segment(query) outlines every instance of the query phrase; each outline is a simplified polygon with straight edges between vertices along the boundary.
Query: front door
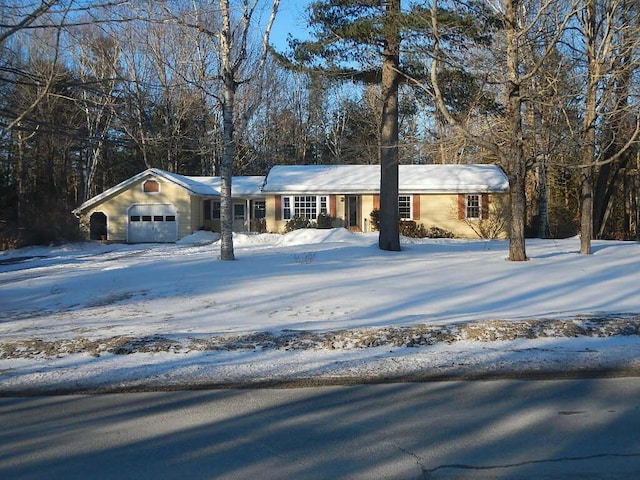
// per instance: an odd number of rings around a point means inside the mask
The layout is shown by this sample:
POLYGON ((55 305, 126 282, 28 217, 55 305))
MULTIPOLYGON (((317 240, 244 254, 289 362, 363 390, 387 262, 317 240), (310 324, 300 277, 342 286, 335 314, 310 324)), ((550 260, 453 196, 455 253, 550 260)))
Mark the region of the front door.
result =
POLYGON ((247 231, 246 212, 246 206, 244 202, 233 203, 233 231, 238 232, 247 231))
POLYGON ((359 204, 357 196, 346 196, 346 220, 347 224, 346 227, 350 230, 354 230, 358 231, 362 229, 359 224, 359 204))

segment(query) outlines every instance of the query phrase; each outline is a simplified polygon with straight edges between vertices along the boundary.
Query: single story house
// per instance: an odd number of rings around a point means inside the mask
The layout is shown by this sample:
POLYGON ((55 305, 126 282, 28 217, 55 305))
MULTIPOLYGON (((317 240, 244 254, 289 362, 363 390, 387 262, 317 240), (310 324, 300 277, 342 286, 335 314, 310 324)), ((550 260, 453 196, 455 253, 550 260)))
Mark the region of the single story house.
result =
MULTIPOLYGON (((362 232, 372 232, 371 212, 379 207, 380 167, 376 165, 301 165, 297 166, 273 166, 267 176, 232 177, 232 207, 235 231, 258 231, 283 232, 287 222, 295 216, 316 221, 321 214, 330 217, 334 226, 362 232)), ((184 176, 153 168, 138 174, 90 199, 72 212, 80 219, 81 230, 87 238, 131 243, 154 242, 173 242, 200 229, 220 231, 220 177, 184 176)), ((499 167, 491 165, 400 165, 399 170, 399 191, 398 206, 401 219, 447 230, 459 237, 476 237, 480 221, 504 216, 509 187, 506 175, 499 167)))
MULTIPOLYGON (((399 191, 398 206, 401 220, 412 220, 427 227, 438 227, 449 231, 459 237, 478 237, 478 222, 499 216, 504 219, 509 186, 507 177, 502 169, 494 165, 454 165, 433 164, 429 165, 399 165, 399 191)), ((315 220, 321 213, 336 219, 336 226, 342 226, 354 231, 369 232, 373 230, 371 223, 371 212, 379 207, 380 165, 315 165, 311 166, 275 166, 270 170, 262 191, 266 199, 266 226, 268 231, 282 231, 286 222, 296 215, 315 220)), ((504 230, 498 234, 506 235, 504 230)))

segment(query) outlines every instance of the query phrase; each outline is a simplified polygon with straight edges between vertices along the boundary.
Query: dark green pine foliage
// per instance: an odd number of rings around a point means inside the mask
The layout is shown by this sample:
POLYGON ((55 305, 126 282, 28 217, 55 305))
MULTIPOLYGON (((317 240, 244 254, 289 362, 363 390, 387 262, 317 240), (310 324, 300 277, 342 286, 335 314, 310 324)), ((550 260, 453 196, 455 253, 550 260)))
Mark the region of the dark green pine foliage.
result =
MULTIPOLYGON (((283 63, 293 70, 340 79, 371 84, 381 84, 382 101, 379 128, 379 160, 381 168, 380 203, 380 228, 379 247, 384 250, 400 251, 398 202, 399 86, 404 83, 428 91, 427 79, 430 47, 433 43, 431 32, 431 9, 409 1, 403 10, 400 0, 328 0, 313 2, 309 7, 309 24, 312 40, 289 39, 290 50, 288 55, 275 54, 283 63)), ((491 31, 496 29, 489 11, 480 2, 470 1, 461 8, 458 2, 439 10, 439 24, 446 37, 441 39, 441 44, 445 44, 453 57, 466 52, 469 44, 489 44, 491 31)), ((449 95, 456 111, 464 110, 466 99, 472 99, 479 89, 472 75, 458 67, 450 72, 452 88, 445 92, 449 95)), ((496 108, 492 101, 483 103, 487 109, 496 108)))

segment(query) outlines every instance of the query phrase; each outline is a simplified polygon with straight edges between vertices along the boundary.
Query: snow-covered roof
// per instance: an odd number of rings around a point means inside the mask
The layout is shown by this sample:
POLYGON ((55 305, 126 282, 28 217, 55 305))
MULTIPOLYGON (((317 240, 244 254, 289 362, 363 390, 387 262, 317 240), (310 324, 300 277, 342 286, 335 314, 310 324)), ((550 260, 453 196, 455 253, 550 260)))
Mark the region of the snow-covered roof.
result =
MULTIPOLYGON (((132 185, 147 178, 159 178, 164 179, 180 186, 186 190, 191 194, 201 196, 220 196, 220 177, 192 176, 186 176, 154 168, 150 168, 108 189, 83 203, 83 204, 72 212, 78 214, 130 187, 132 185)), ((264 182, 264 176, 238 176, 232 178, 232 197, 245 197, 262 195, 261 188, 264 182)))
MULTIPOLYGON (((378 193, 380 188, 380 165, 299 165, 297 166, 274 166, 266 178, 262 176, 238 176, 232 178, 232 197, 236 198, 261 196, 267 193, 306 193, 349 194, 378 193)), ((506 174, 496 165, 399 165, 399 193, 471 193, 507 192, 509 188, 506 174)), ((120 183, 85 202, 72 213, 79 214, 146 178, 161 178, 180 186, 193 195, 202 196, 220 196, 220 177, 186 176, 158 169, 150 168, 120 183)))
MULTIPOLYGON (((265 176, 234 176, 232 179, 232 197, 241 197, 262 196, 262 187, 265 180, 265 176)), ((185 177, 202 184, 218 192, 217 195, 219 195, 221 191, 221 177, 185 177)))
MULTIPOLYGON (((380 165, 305 165, 303 166, 274 166, 269 173, 262 192, 269 193, 334 193, 338 194, 357 193, 377 193, 380 188, 380 165)), ((399 165, 399 189, 401 193, 420 193, 505 192, 509 190, 508 180, 503 170, 494 165, 452 165, 433 164, 429 165, 399 165)))

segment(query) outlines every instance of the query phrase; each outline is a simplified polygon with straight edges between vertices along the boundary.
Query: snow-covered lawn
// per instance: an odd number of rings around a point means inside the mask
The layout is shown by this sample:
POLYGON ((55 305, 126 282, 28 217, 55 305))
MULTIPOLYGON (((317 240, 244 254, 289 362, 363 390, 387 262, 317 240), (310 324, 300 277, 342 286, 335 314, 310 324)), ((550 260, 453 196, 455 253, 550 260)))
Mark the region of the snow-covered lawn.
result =
POLYGON ((579 255, 579 239, 527 241, 528 262, 506 262, 508 244, 504 241, 432 239, 403 239, 403 252, 384 252, 377 249, 377 236, 338 230, 302 230, 283 235, 235 234, 236 262, 219 261, 219 243, 212 233, 199 232, 176 244, 135 245, 83 243, 21 249, 0 254, 0 392, 87 389, 109 387, 197 385, 299 379, 395 378, 406 375, 437 378, 451 374, 479 375, 520 371, 639 368, 640 364, 640 244, 635 242, 596 241, 591 256, 579 255))

